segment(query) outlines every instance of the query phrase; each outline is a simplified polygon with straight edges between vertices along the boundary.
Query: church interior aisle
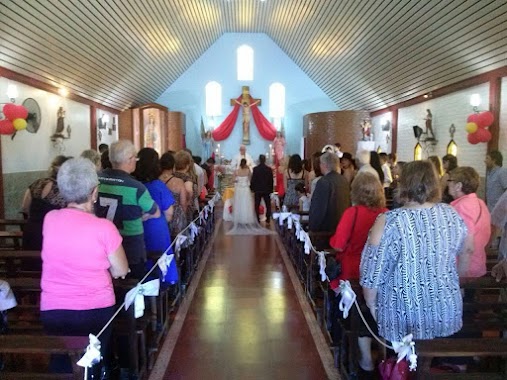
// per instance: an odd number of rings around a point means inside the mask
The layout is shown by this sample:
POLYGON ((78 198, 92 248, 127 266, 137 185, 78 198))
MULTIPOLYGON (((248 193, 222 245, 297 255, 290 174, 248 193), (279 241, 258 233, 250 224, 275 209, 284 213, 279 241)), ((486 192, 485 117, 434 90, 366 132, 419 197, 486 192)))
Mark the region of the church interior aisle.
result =
MULTIPOLYGON (((313 379, 320 380, 330 378, 326 372, 294 287, 276 241, 277 236, 226 236, 223 230, 231 227, 218 222, 216 238, 184 320, 164 374, 161 378, 169 380, 184 379, 276 379, 313 379)), ((175 335, 170 332, 167 340, 175 335)), ((163 349, 159 356, 165 355, 163 349)))

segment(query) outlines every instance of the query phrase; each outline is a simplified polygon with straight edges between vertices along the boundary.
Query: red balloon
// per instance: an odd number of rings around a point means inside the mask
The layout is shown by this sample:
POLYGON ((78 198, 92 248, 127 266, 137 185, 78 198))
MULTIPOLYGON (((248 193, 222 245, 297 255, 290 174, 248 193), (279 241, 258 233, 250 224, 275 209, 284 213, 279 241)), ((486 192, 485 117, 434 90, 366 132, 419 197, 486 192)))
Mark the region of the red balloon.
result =
POLYGON ((478 117, 477 125, 481 128, 489 127, 494 121, 494 117, 492 113, 489 111, 484 111, 486 112, 481 112, 478 117))
POLYGON ((12 121, 13 120, 20 118, 22 119, 26 119, 28 115, 28 111, 25 107, 21 105, 17 105, 13 103, 6 103, 3 108, 3 112, 6 118, 12 121))
POLYGON ((480 142, 487 142, 491 140, 492 136, 490 131, 486 129, 482 128, 480 128, 476 131, 475 135, 477 136, 477 140, 480 142))
POLYGON ((473 133, 469 133, 467 136, 467 139, 469 143, 474 145, 479 143, 478 136, 477 137, 477 132, 473 133))
POLYGON ((17 131, 10 120, 4 119, 5 120, 0 120, 0 134, 9 135, 10 135, 17 131))
POLYGON ((479 124, 478 122, 479 116, 478 112, 473 114, 469 115, 467 119, 467 123, 476 123, 478 126, 479 124))

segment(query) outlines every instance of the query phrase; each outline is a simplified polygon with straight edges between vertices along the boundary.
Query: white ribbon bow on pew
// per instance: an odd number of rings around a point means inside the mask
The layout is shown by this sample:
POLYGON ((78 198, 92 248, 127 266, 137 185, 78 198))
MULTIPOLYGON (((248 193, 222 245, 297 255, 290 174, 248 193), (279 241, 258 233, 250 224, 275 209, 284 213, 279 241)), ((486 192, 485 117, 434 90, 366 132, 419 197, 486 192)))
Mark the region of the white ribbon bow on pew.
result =
POLYGON ((156 279, 150 281, 143 284, 139 284, 134 288, 127 292, 125 299, 125 311, 134 303, 135 310, 134 314, 136 319, 143 316, 145 308, 144 296, 159 296, 160 280, 156 279))
POLYGON ((299 241, 302 242, 306 241, 306 236, 308 235, 301 227, 299 231, 296 231, 296 235, 299 241))
POLYGON ((339 303, 339 310, 343 312, 344 320, 348 317, 350 309, 354 304, 356 299, 356 295, 351 286, 349 281, 340 280, 340 286, 339 284, 341 299, 339 303))
POLYGON ((321 251, 318 251, 317 253, 319 257, 319 263, 321 279, 323 282, 327 280, 327 275, 325 271, 326 267, 326 261, 325 252, 321 251))
POLYGON ((305 254, 309 255, 312 247, 312 243, 309 235, 307 233, 305 236, 304 248, 305 254))
POLYGON ((187 236, 180 234, 176 236, 175 247, 175 252, 179 254, 181 250, 181 248, 183 244, 187 239, 187 236))
POLYGON ((289 212, 281 212, 279 213, 274 213, 273 215, 273 219, 278 219, 280 227, 281 226, 282 226, 284 221, 292 214, 289 212))
POLYGON ((158 259, 157 263, 164 277, 166 276, 168 269, 171 263, 174 258, 174 254, 167 255, 167 253, 165 253, 158 259))
POLYGON ((16 305, 17 307, 17 302, 13 292, 9 285, 7 281, 0 280, 0 311, 3 311, 14 308, 16 305))
POLYGON ((95 364, 99 363, 102 359, 100 350, 101 348, 101 343, 99 339, 93 334, 89 334, 89 344, 86 349, 86 351, 82 358, 76 364, 82 367, 91 367, 95 364))
POLYGON ((288 229, 291 230, 292 230, 294 222, 295 223, 299 223, 300 217, 300 215, 291 213, 287 219, 288 223, 288 229))
POLYGON ((189 235, 189 239, 192 244, 194 241, 196 236, 198 235, 199 229, 195 222, 191 222, 189 226, 189 231, 190 231, 189 235))
POLYGON ((413 335, 409 334, 403 338, 401 342, 392 342, 393 349, 398 355, 397 363, 398 362, 405 358, 409 361, 409 370, 414 371, 417 367, 417 356, 415 352, 415 342, 413 342, 413 335))

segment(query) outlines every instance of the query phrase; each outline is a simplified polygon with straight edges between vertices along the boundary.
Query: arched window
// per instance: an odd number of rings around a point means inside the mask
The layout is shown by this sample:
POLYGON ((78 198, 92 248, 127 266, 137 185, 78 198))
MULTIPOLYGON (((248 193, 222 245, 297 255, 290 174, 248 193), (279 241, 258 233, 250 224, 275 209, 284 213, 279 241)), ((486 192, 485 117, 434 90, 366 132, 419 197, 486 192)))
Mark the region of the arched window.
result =
POLYGON ((206 84, 205 88, 206 100, 206 116, 211 117, 220 116, 222 113, 221 105, 222 107, 222 87, 217 81, 213 81, 206 84))
POLYGON ((272 83, 269 88, 269 116, 275 119, 279 119, 279 120, 285 116, 285 87, 280 83, 272 83))
POLYGON ((253 61, 254 53, 253 49, 247 45, 241 45, 237 50, 237 79, 240 81, 251 81, 255 78, 253 74, 254 65, 253 61))

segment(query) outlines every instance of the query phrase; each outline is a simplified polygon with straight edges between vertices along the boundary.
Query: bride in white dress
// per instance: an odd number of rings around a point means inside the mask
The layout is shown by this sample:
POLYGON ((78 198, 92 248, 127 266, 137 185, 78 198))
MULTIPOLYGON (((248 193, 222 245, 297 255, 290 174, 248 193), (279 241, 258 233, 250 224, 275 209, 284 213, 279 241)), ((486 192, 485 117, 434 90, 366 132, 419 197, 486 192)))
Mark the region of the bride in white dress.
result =
POLYGON ((233 222, 233 226, 227 233, 227 235, 265 235, 274 234, 274 231, 262 227, 258 222, 254 207, 254 201, 250 186, 251 171, 248 166, 246 160, 242 159, 239 167, 235 173, 235 188, 232 211, 233 222))

